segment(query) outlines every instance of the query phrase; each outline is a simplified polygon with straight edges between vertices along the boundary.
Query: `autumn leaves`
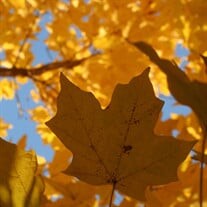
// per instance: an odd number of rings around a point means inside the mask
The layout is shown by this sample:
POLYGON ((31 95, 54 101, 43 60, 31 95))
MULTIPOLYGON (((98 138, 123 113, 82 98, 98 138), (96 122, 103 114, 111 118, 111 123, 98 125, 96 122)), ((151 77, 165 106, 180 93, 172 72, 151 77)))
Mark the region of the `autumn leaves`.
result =
MULTIPOLYGON (((163 185, 177 180, 177 169, 190 151, 195 143, 195 141, 185 141, 168 136, 159 136, 154 133, 154 127, 163 104, 162 101, 155 97, 152 86, 148 77, 149 69, 146 69, 141 75, 134 78, 126 85, 118 84, 114 91, 111 102, 107 108, 102 110, 99 103, 91 93, 85 92, 80 89, 73 84, 62 74, 60 79, 61 85, 61 91, 58 97, 57 104, 57 114, 51 120, 46 123, 66 147, 73 152, 73 159, 71 164, 65 171, 66 174, 74 176, 83 181, 95 185, 104 185, 109 184, 113 186, 113 191, 118 190, 123 193, 138 200, 145 201, 147 195, 147 207, 155 206, 152 202, 154 194, 150 194, 144 193, 149 186, 163 185)), ((5 151, 1 150, 1 156, 0 163, 2 167, 7 163, 11 163, 10 169, 0 169, 1 177, 6 180, 0 180, 0 184, 3 186, 4 200, 0 199, 0 204, 5 206, 27 204, 31 206, 40 206, 40 198, 44 188, 41 178, 35 174, 37 166, 34 154, 32 152, 26 153, 11 145, 1 140, 0 145, 1 149, 8 149, 6 153, 13 154, 13 150, 17 155, 15 158, 6 156, 5 151), (9 189, 11 188, 15 196, 20 196, 22 199, 17 199, 10 196, 9 189)), ((206 84, 195 81, 190 81, 186 75, 173 63, 159 57, 151 46, 143 42, 139 42, 134 45, 148 56, 167 76, 170 91, 180 103, 189 105, 195 112, 199 118, 201 125, 206 126, 206 105, 207 95, 206 84)), ((179 185, 174 183, 171 188, 162 188, 158 193, 156 199, 175 188, 179 192, 179 185)), ((188 177, 199 170, 198 166, 192 165, 185 173, 189 174, 188 177)), ((204 150, 197 159, 204 163, 204 150)), ((202 180, 201 179, 200 195, 203 195, 202 180)), ((45 178, 46 183, 52 183, 52 180, 45 178)), ((200 177, 202 178, 203 172, 201 169, 200 177)), ((183 174, 180 178, 185 181, 183 174)), ((202 203, 202 196, 200 196, 200 203, 202 203)))

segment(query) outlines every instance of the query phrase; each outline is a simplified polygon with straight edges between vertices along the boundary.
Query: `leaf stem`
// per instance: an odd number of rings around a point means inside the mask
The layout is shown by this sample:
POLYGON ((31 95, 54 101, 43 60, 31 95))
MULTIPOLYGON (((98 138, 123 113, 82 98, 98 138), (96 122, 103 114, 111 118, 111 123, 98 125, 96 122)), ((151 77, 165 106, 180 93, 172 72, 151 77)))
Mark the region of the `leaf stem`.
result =
POLYGON ((116 182, 113 182, 113 185, 110 197, 109 207, 112 207, 113 199, 116 185, 116 182))
POLYGON ((204 133, 202 144, 201 159, 200 174, 200 178, 199 193, 199 201, 200 207, 203 207, 203 175, 204 165, 205 167, 204 162, 204 160, 205 148, 207 136, 207 126, 205 126, 203 130, 203 135, 204 133))

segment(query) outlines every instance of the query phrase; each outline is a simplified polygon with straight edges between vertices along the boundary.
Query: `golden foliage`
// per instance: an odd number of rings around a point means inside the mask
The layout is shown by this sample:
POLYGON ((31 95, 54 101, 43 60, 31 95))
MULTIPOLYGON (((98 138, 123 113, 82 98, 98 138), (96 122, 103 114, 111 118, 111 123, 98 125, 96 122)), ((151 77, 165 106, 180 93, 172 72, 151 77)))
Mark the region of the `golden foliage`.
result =
MULTIPOLYGON (((203 184, 199 180, 201 169, 196 162, 205 162, 207 149, 206 141, 207 127, 206 109, 207 93, 206 87, 207 79, 207 11, 207 0, 201 0, 121 0, 117 1, 111 0, 72 0, 68 1, 56 0, 1 0, 0 5, 0 112, 5 112, 1 104, 16 99, 19 109, 21 104, 21 98, 18 93, 22 85, 28 83, 34 83, 34 87, 27 96, 36 103, 36 108, 24 108, 28 104, 22 104, 24 113, 32 119, 28 123, 35 122, 37 132, 45 144, 49 144, 54 152, 53 160, 49 163, 42 157, 38 155, 38 172, 44 173, 48 171, 49 175, 45 180, 46 188, 42 202, 42 206, 66 206, 97 207, 109 204, 110 190, 94 189, 90 186, 83 185, 73 178, 69 179, 59 173, 70 167, 72 159, 71 144, 65 147, 58 137, 51 132, 45 124, 57 111, 56 102, 60 90, 59 77, 60 71, 64 73, 72 82, 83 90, 92 92, 100 103, 102 108, 106 107, 110 102, 114 88, 120 83, 128 83, 131 78, 142 73, 146 67, 151 67, 149 76, 157 96, 164 95, 169 97, 174 96, 179 104, 186 104, 192 108, 195 113, 190 113, 185 116, 179 113, 173 114, 164 121, 161 114, 154 131, 165 136, 172 135, 176 129, 177 139, 192 140, 198 140, 193 149, 197 154, 193 156, 194 162, 189 158, 182 164, 178 171, 179 182, 157 187, 152 186, 147 189, 147 207, 184 207, 199 206, 199 187, 203 184), (68 197, 54 202, 50 200, 64 193, 66 185, 70 189, 75 188, 74 192, 82 186, 84 190, 74 203, 68 197), (179 58, 174 54, 178 43, 185 47, 188 51, 185 57, 179 58), (140 51, 131 43, 143 41, 146 47, 151 48, 151 51, 140 51), (175 62, 182 67, 183 72, 176 66, 175 62), (142 52, 148 55, 152 61, 147 58, 142 52), (87 197, 81 197, 86 192, 87 197), (100 196, 95 198, 94 194, 100 196)), ((29 196, 31 202, 27 206, 39 206, 39 197, 42 191, 42 179, 36 176, 33 180, 34 185, 29 196)), ((16 123, 6 123, 6 116, 0 118, 0 136, 8 139, 8 130, 16 123)), ((26 135, 22 136, 17 144, 19 148, 24 149, 27 145, 27 139, 31 140, 34 135, 26 135)), ((123 200, 119 206, 137 206, 136 202, 122 194, 123 200)), ((18 193, 13 180, 10 186, 15 193, 13 202, 22 202, 22 199, 18 199, 18 193)), ((25 160, 23 152, 23 157, 18 157, 17 165, 24 170, 19 160, 25 160)), ((6 190, 7 194, 0 194, 0 201, 10 196, 6 190)), ((203 183, 206 182, 206 166, 203 170, 203 183)), ((31 177, 25 182, 31 182, 35 171, 32 167, 31 177)), ((8 159, 12 156, 8 150, 4 157, 8 159)), ((203 207, 207 205, 205 195, 203 199, 203 207)), ((202 186, 206 195, 206 186, 202 186)), ((126 100, 130 100, 129 93, 126 100)), ((6 166, 10 163, 7 159, 6 166)), ((29 153, 29 157, 35 156, 29 153)), ((7 178, 3 182, 9 182, 7 178)), ((3 171, 8 174, 9 170, 3 171)), ((142 89, 144 94, 146 89, 142 89)))
POLYGON ((1 79, 0 82, 0 100, 5 99, 13 99, 15 95, 15 92, 17 88, 17 86, 15 82, 11 80, 5 79, 1 79))

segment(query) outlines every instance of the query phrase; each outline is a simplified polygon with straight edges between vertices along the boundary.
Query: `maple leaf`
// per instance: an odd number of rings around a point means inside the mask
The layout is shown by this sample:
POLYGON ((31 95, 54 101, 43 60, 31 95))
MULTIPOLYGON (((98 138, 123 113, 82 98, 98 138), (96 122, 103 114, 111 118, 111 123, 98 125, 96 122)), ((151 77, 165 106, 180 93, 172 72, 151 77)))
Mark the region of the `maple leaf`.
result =
POLYGON ((142 75, 131 80, 128 85, 124 85, 118 84, 114 91, 110 105, 103 111, 98 102, 91 93, 82 91, 74 85, 63 75, 61 75, 61 91, 58 97, 57 106, 57 114, 51 120, 46 123, 50 128, 73 153, 74 157, 72 163, 65 173, 75 176, 82 180, 91 184, 113 184, 119 190, 126 194, 139 200, 145 200, 144 191, 148 185, 158 185, 163 184, 177 180, 177 175, 176 171, 179 164, 183 161, 195 142, 188 142, 176 139, 166 136, 158 136, 153 133, 153 128, 163 103, 162 101, 155 97, 151 84, 148 78, 149 70, 146 70, 142 75))
POLYGON ((202 124, 202 127, 206 128, 207 124, 207 85, 206 83, 202 83, 195 80, 194 81, 190 81, 186 74, 174 63, 166 59, 160 58, 157 54, 156 52, 151 46, 144 42, 137 42, 133 44, 149 57, 152 62, 153 62, 166 74, 169 88, 173 96, 182 104, 190 106, 198 116, 199 117, 202 124))
POLYGON ((19 207, 24 206, 36 207, 40 205, 40 199, 44 189, 44 185, 42 180, 40 176, 35 176, 36 169, 37 165, 36 158, 34 152, 26 152, 17 147, 15 144, 9 143, 4 140, 0 138, 0 197, 0 206, 8 207, 15 206, 19 207))

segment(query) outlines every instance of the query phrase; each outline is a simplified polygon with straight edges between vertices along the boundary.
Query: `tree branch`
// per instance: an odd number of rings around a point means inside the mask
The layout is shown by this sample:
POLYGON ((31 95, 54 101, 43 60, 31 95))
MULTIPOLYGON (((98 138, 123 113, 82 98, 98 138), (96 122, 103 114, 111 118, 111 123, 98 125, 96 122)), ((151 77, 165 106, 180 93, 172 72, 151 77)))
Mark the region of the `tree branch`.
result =
POLYGON ((204 123, 203 134, 204 134, 202 144, 201 160, 200 169, 200 183, 199 188, 200 186, 199 191, 199 201, 200 207, 203 207, 203 190, 204 184, 203 177, 204 177, 203 173, 205 165, 204 160, 205 152, 205 148, 207 136, 207 125, 205 124, 204 123))
POLYGON ((79 65, 88 59, 89 58, 82 58, 84 59, 76 60, 69 60, 54 62, 50 63, 34 68, 29 68, 15 67, 15 66, 11 68, 4 67, 0 67, 0 77, 12 77, 19 76, 26 77, 37 76, 49 71, 56 70, 62 67, 66 68, 71 69, 76 66, 79 65))

